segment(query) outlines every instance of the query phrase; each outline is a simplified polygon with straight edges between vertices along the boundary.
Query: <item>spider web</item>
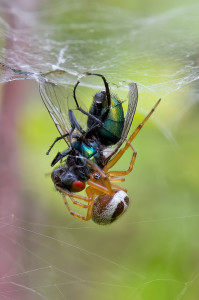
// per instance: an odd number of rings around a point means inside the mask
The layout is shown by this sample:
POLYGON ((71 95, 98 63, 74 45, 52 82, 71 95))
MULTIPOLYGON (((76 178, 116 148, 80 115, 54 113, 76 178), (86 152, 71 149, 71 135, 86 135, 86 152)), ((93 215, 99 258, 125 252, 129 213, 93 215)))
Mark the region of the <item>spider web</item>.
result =
MULTIPOLYGON (((122 6, 118 1, 98 3, 86 1, 66 2, 61 0, 58 6, 56 2, 31 3, 25 4, 21 1, 2 1, 0 6, 1 54, 1 62, 12 68, 33 73, 17 75, 8 69, 1 70, 0 83, 23 79, 36 79, 23 82, 29 91, 17 124, 19 173, 21 182, 16 188, 18 199, 17 209, 10 203, 9 211, 4 210, 1 203, 0 233, 1 265, 0 292, 1 299, 126 299, 197 299, 198 293, 199 266, 198 261, 198 222, 199 218, 198 193, 198 80, 199 72, 198 53, 199 45, 198 16, 199 6, 197 2, 176 3, 161 8, 156 1, 141 8, 125 0, 122 6), (91 222, 84 223, 69 216, 59 195, 53 188, 50 178, 44 174, 51 171, 49 166, 53 156, 45 157, 45 152, 57 133, 40 99, 37 89, 38 74, 57 69, 65 70, 67 74, 51 76, 52 80, 60 84, 74 85, 81 74, 87 71, 101 73, 106 77, 113 92, 123 94, 127 89, 129 83, 133 81, 139 85, 139 103, 134 127, 139 123, 158 98, 164 99, 150 122, 136 139, 135 144, 138 155, 134 171, 127 178, 124 186, 128 191, 132 203, 127 214, 110 226, 98 226, 91 222)), ((128 165, 128 154, 127 159, 117 164, 118 171, 128 165)), ((11 188, 5 191, 8 203, 11 196, 11 188)), ((0 168, 4 168, 4 158, 1 157, 0 168)), ((64 143, 57 146, 63 151, 64 143)))

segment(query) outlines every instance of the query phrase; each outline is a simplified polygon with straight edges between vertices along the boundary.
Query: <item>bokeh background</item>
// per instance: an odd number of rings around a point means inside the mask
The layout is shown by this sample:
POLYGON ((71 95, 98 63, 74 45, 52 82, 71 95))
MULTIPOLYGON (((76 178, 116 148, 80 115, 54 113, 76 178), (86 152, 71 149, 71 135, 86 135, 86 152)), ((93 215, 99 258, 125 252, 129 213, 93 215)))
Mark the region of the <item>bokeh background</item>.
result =
MULTIPOLYGON (((60 142, 49 156, 44 155, 58 133, 39 95, 37 77, 25 75, 18 76, 7 69, 1 69, 0 164, 0 299, 48 299, 52 300, 71 299, 108 299, 164 300, 177 299, 190 300, 198 299, 199 289, 199 243, 198 239, 199 209, 198 199, 199 189, 198 161, 199 95, 198 81, 199 73, 199 6, 197 1, 168 1, 164 3, 159 1, 79 1, 22 1, 0 1, 1 61, 11 67, 36 74, 60 68, 67 72, 65 76, 55 76, 53 80, 70 88, 74 85, 79 75, 86 71, 98 72, 105 75, 113 92, 123 100, 127 99, 128 83, 136 81, 139 91, 139 101, 131 131, 135 128, 161 96, 162 101, 154 114, 137 137, 133 144, 138 153, 134 169, 123 184, 128 190, 131 204, 126 214, 110 226, 102 226, 78 220, 68 214, 61 197, 55 189, 50 177, 52 159, 57 152, 65 149, 65 142, 60 142)), ((86 88, 82 85, 79 90, 80 96, 91 100, 95 90, 100 88, 100 82, 95 80, 86 88)), ((122 161, 118 162, 116 169, 121 170, 127 167, 131 153, 127 152, 122 161)))

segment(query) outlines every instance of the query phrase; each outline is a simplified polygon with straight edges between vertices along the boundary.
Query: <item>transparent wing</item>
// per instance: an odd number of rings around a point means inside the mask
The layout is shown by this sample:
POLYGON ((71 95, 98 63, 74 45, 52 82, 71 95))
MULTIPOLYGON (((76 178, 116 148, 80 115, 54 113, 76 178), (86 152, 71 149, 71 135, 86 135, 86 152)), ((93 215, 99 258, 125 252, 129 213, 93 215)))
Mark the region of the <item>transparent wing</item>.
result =
MULTIPOLYGON (((45 80, 40 80, 39 87, 41 97, 49 113, 59 132, 62 135, 68 135, 64 138, 69 147, 70 145, 69 136, 68 136, 71 130, 71 125, 69 117, 69 109, 74 111, 74 116, 81 128, 86 128, 87 116, 81 112, 77 110, 77 107, 73 97, 73 85, 57 85, 52 82, 45 80)), ((73 132, 74 135, 79 133, 76 128, 73 132)), ((80 100, 79 103, 82 107, 84 106, 80 100)))
MULTIPOLYGON (((71 128, 68 116, 67 107, 67 94, 63 96, 61 89, 62 89, 62 86, 59 86, 47 81, 43 81, 39 83, 39 88, 41 97, 51 117, 59 132, 62 136, 70 133, 71 128)), ((64 139, 69 146, 69 137, 67 135, 64 139)))
POLYGON ((136 83, 130 83, 129 86, 129 94, 128 109, 127 114, 125 118, 125 122, 124 127, 122 134, 121 140, 119 141, 120 147, 122 143, 123 143, 127 136, 131 126, 133 120, 137 105, 138 97, 138 91, 136 83))
POLYGON ((138 100, 138 91, 136 83, 130 83, 129 86, 129 93, 128 110, 126 115, 125 120, 123 131, 121 137, 121 138, 117 144, 116 143, 115 147, 111 147, 104 150, 104 154, 106 158, 106 163, 110 160, 112 156, 116 153, 126 139, 132 123, 136 109, 138 100))

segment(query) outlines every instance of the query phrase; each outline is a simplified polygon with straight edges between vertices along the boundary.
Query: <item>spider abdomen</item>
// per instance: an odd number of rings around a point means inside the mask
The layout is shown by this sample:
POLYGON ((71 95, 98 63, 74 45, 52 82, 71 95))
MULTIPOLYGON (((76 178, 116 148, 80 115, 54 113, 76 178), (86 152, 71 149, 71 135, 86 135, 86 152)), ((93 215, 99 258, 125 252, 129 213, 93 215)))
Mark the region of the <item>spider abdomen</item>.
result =
POLYGON ((103 194, 97 197, 95 200, 93 208, 92 216, 92 220, 96 223, 102 225, 110 224, 114 221, 126 211, 129 205, 129 199, 128 194, 121 190, 116 190, 113 196, 111 196, 107 194, 103 194))

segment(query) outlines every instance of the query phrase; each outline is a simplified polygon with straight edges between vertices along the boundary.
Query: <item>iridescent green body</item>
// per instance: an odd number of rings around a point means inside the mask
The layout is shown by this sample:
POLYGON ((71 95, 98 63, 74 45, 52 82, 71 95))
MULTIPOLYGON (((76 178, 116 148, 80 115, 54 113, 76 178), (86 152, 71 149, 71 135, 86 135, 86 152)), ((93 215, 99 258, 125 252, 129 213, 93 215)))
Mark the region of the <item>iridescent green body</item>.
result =
MULTIPOLYGON (((116 97, 112 96, 111 97, 111 107, 102 127, 98 129, 98 135, 101 140, 102 144, 107 145, 113 145, 117 143, 120 139, 122 134, 123 129, 125 120, 124 115, 122 104, 116 97)), ((103 108, 101 112, 102 115, 107 107, 105 103, 103 108)))
POLYGON ((72 144, 72 146, 77 150, 78 150, 81 155, 86 158, 91 159, 93 157, 98 157, 97 148, 98 150, 99 146, 97 142, 88 142, 88 144, 87 144, 83 142, 77 141, 72 144))

